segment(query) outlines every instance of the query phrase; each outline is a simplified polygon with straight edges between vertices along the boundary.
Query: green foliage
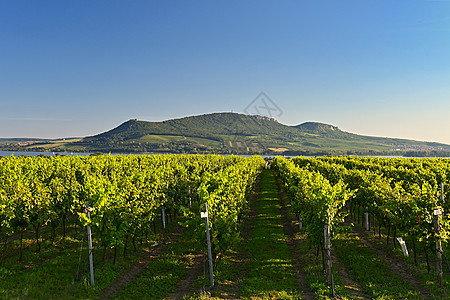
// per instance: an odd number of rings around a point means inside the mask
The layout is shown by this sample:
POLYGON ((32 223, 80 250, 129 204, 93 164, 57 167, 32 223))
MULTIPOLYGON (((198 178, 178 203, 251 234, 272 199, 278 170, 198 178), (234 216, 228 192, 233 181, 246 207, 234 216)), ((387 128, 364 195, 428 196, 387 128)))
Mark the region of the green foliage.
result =
MULTIPOLYGON (((376 216, 381 222, 398 230, 406 236, 418 241, 431 248, 435 242, 436 235, 433 222, 433 213, 435 209, 442 208, 445 213, 450 210, 450 201, 441 202, 440 196, 440 182, 445 186, 444 193, 447 200, 450 196, 449 182, 450 176, 450 160, 446 159, 367 158, 354 157, 324 157, 320 158, 295 158, 286 165, 293 164, 307 169, 311 172, 318 172, 333 182, 343 181, 355 196, 350 199, 349 206, 354 207, 360 207, 364 212, 368 212, 376 216)), ((450 226, 448 217, 443 217, 440 222, 440 236, 445 244, 449 241, 450 226)), ((291 186, 299 182, 291 179, 291 186)), ((282 161, 277 158, 276 162, 282 161)))
POLYGON ((360 241, 355 236, 348 233, 341 233, 336 236, 335 242, 337 255, 348 268, 354 276, 356 276, 366 292, 368 293, 371 299, 421 299, 420 292, 417 291, 401 278, 394 274, 389 265, 381 260, 374 251, 362 245, 360 241))
POLYGON ((286 237, 283 227, 277 188, 273 172, 272 170, 267 170, 263 172, 260 195, 255 206, 256 215, 252 222, 252 230, 244 247, 249 256, 248 272, 243 280, 241 287, 242 299, 303 299, 299 290, 295 274, 297 270, 295 269, 288 245, 285 243, 286 237))
POLYGON ((1 232, 3 237, 20 233, 28 229, 35 229, 48 224, 61 224, 69 215, 77 215, 81 226, 90 225, 95 235, 95 240, 105 248, 123 247, 131 237, 148 232, 152 227, 155 216, 159 214, 162 207, 171 212, 183 213, 191 218, 188 224, 195 225, 199 231, 205 230, 199 215, 201 205, 208 203, 210 207, 211 222, 213 242, 218 253, 227 247, 233 240, 236 234, 236 223, 246 204, 246 198, 264 164, 264 160, 260 157, 245 158, 232 156, 205 155, 185 155, 119 156, 104 155, 85 157, 16 157, 12 156, 0 160, 0 188, 1 232), (86 204, 92 208, 89 219, 85 211, 86 204))
POLYGON ((442 144, 395 139, 371 137, 358 135, 342 131, 335 126, 313 122, 308 122, 295 126, 284 125, 271 118, 233 113, 215 113, 169 120, 161 122, 150 122, 134 120, 130 120, 109 131, 93 136, 75 140, 33 141, 31 145, 21 147, 14 143, 8 144, 0 142, 0 149, 5 150, 61 151, 76 151, 134 153, 154 152, 159 153, 197 153, 248 154, 321 155, 384 155, 449 156, 450 146, 442 144))
POLYGON ((285 158, 276 157, 272 163, 273 168, 276 170, 286 186, 291 199, 292 206, 295 213, 302 217, 305 222, 305 229, 310 237, 316 244, 323 240, 324 234, 324 225, 329 222, 332 230, 337 224, 343 221, 343 215, 341 210, 344 206, 347 200, 352 196, 352 192, 348 190, 346 184, 340 179, 334 186, 320 173, 316 171, 309 171, 308 169, 297 167, 292 161, 285 158))
POLYGON ((226 168, 213 173, 207 172, 204 174, 202 182, 199 187, 198 191, 201 201, 208 204, 208 208, 211 232, 212 243, 216 254, 220 253, 230 245, 237 237, 239 233, 237 226, 239 219, 247 205, 247 197, 265 164, 264 160, 259 156, 254 156, 248 159, 243 160, 226 168))

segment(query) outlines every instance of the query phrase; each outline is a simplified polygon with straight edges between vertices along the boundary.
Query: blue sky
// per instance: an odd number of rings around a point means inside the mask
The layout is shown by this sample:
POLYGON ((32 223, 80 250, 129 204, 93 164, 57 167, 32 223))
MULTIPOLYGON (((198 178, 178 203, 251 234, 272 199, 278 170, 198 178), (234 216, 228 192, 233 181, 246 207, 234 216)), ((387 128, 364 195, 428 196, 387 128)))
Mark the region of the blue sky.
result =
POLYGON ((262 92, 266 93, 283 112, 278 118, 281 123, 294 125, 307 121, 317 121, 335 125, 346 131, 367 135, 395 137, 450 143, 450 1, 415 0, 239 1, 124 1, 65 1, 1 0, 0 8, 0 137, 38 137, 51 138, 93 135, 110 129, 131 118, 154 121, 207 113, 228 111, 241 112, 262 92))

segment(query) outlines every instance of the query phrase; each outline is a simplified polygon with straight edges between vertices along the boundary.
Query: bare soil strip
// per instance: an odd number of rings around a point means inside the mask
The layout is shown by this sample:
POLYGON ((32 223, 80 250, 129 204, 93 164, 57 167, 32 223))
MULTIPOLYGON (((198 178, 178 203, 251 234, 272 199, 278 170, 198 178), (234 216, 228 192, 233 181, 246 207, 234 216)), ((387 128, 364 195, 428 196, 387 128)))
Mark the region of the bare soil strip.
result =
MULTIPOLYGON (((251 257, 251 253, 246 252, 245 247, 239 247, 236 259, 235 260, 233 268, 234 268, 240 271, 240 276, 232 281, 227 282, 225 286, 224 284, 216 286, 216 291, 219 295, 220 299, 241 299, 240 290, 240 284, 248 272, 248 263, 251 257)), ((245 217, 240 225, 240 232, 244 243, 248 243, 249 238, 252 232, 254 222, 257 217, 256 207, 261 195, 261 189, 262 173, 256 183, 250 196, 248 201, 249 205, 249 209, 245 217)))
MULTIPOLYGON (((296 269, 303 270, 301 261, 299 258, 301 255, 298 250, 298 246, 299 240, 294 238, 299 229, 299 223, 289 205, 286 204, 287 198, 284 192, 279 179, 278 178, 277 183, 279 191, 280 202, 282 206, 282 214, 284 218, 283 226, 288 237, 287 243, 292 254, 296 269)), ((338 273, 340 278, 345 284, 345 288, 347 288, 352 296, 357 299, 369 300, 370 299, 365 293, 360 283, 352 279, 347 270, 339 261, 332 251, 332 257, 334 268, 338 273)), ((309 290, 306 280, 302 274, 298 274, 299 285, 304 292, 303 296, 307 299, 315 299, 315 294, 309 290)))
POLYGON ((274 175, 272 170, 264 170, 261 183, 261 192, 255 205, 256 213, 255 218, 251 220, 251 233, 244 248, 250 253, 248 264, 248 272, 241 284, 241 293, 244 298, 253 299, 299 299, 303 298, 296 277, 297 270, 295 269, 286 240, 286 237, 282 223, 283 218, 281 214, 278 192, 274 175))
POLYGON ((332 253, 333 269, 337 271, 341 280, 345 283, 344 287, 349 290, 351 295, 357 299, 369 300, 370 298, 365 294, 362 287, 359 282, 353 280, 344 265, 342 265, 336 256, 332 250, 332 253))
MULTIPOLYGON (((286 205, 286 196, 283 192, 281 186, 280 180, 277 178, 277 183, 278 193, 280 201, 281 207, 281 212, 283 219, 283 225, 285 233, 287 237, 286 241, 291 254, 291 256, 295 269, 303 271, 303 267, 301 262, 299 258, 301 255, 298 250, 298 239, 295 239, 295 235, 298 230, 299 223, 295 220, 294 215, 290 207, 286 205)), ((302 296, 307 300, 311 300, 315 299, 315 293, 311 292, 305 278, 301 273, 302 272, 297 272, 296 275, 300 290, 302 291, 302 296)))
MULTIPOLYGON (((214 289, 215 294, 218 294, 220 299, 240 299, 240 290, 239 283, 248 271, 247 265, 248 259, 248 253, 238 253, 238 257, 234 258, 234 264, 233 268, 240 270, 240 278, 235 278, 234 281, 228 281, 225 283, 216 281, 216 285, 214 289)), ((186 277, 179 285, 176 292, 170 295, 171 299, 180 299, 192 292, 192 286, 198 277, 202 275, 206 258, 202 255, 197 255, 192 266, 187 271, 186 277)), ((250 208, 246 218, 243 219, 241 225, 241 234, 246 241, 252 230, 251 225, 252 221, 256 216, 255 206, 260 194, 261 186, 261 178, 259 178, 249 199, 250 208)), ((210 287, 204 287, 204 291, 211 291, 210 287)))
MULTIPOLYGON (((140 261, 126 272, 120 276, 109 286, 100 293, 100 299, 112 299, 120 290, 142 274, 148 264, 155 258, 161 255, 166 247, 164 244, 168 242, 175 243, 181 234, 181 232, 175 232, 168 235, 164 242, 157 246, 149 250, 144 252, 140 261)), ((170 299, 181 299, 192 292, 192 287, 195 282, 202 274, 204 270, 204 263, 205 258, 203 254, 195 254, 193 258, 193 262, 186 271, 186 276, 179 284, 176 291, 170 295, 170 299)), ((260 180, 255 187, 254 191, 250 197, 250 211, 248 217, 242 222, 242 233, 244 237, 249 235, 251 231, 251 219, 255 217, 256 213, 254 207, 258 197, 260 189, 260 180)), ((239 285, 240 277, 234 282, 228 282, 223 286, 217 285, 215 291, 221 294, 221 299, 239 299, 239 285)), ((246 270, 246 262, 248 259, 244 253, 240 253, 236 263, 241 271, 241 276, 245 276, 246 270)), ((205 287, 206 292, 211 288, 205 287)))
POLYGON ((425 299, 430 299, 430 291, 425 287, 421 283, 416 277, 416 274, 413 273, 408 263, 400 258, 389 255, 383 250, 378 247, 373 243, 369 239, 367 232, 365 232, 356 228, 352 227, 353 233, 358 236, 361 242, 366 246, 374 251, 380 259, 382 259, 391 269, 396 275, 400 277, 407 282, 416 290, 420 292, 421 296, 425 299))
POLYGON ((186 275, 184 279, 180 282, 176 291, 170 295, 170 299, 181 299, 191 291, 191 287, 195 280, 201 275, 202 275, 204 262, 205 258, 203 254, 195 254, 194 257, 193 262, 186 271, 186 275))
POLYGON ((164 250, 167 243, 174 243, 179 237, 182 233, 180 232, 173 232, 168 234, 165 238, 163 242, 147 251, 143 251, 143 254, 141 258, 138 263, 133 266, 128 270, 120 276, 116 278, 113 282, 100 293, 100 299, 110 299, 114 297, 121 289, 127 285, 133 280, 140 276, 152 259, 158 257, 164 250))

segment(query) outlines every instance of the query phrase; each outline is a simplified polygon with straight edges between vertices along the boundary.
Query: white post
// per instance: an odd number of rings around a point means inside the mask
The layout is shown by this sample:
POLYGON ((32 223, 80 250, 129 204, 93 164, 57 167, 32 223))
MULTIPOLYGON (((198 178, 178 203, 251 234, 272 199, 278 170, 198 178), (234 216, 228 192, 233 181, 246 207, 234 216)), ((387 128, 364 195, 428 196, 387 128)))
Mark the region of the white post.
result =
POLYGON ((162 221, 163 229, 167 228, 166 227, 165 213, 165 209, 163 205, 162 207, 162 221))
POLYGON ((404 256, 408 257, 409 255, 407 248, 406 243, 402 238, 403 237, 398 237, 397 239, 400 245, 403 252, 404 256))
MULTIPOLYGON (((91 228, 88 224, 87 228, 88 240, 89 255, 90 273, 91 285, 94 286, 94 275, 93 260, 92 245, 92 241, 91 228)), ((88 202, 86 200, 86 209, 85 211, 88 219, 90 219, 90 213, 92 210, 92 208, 90 207, 88 202)))
POLYGON ((442 249, 441 238, 439 237, 440 233, 440 217, 442 213, 441 209, 435 209, 434 212, 434 227, 435 231, 436 251, 436 264, 437 282, 439 286, 442 286, 443 275, 442 264, 442 249))
POLYGON ((205 204, 205 212, 202 212, 201 215, 202 218, 206 218, 206 230, 208 249, 208 257, 209 261, 210 277, 211 287, 214 287, 214 283, 213 266, 212 257, 211 242, 210 237, 209 224, 208 207, 206 203, 205 204))
POLYGON ((192 201, 191 192, 191 188, 189 188, 189 207, 191 210, 192 206, 192 201))
POLYGON ((366 231, 369 231, 370 230, 369 219, 369 213, 367 212, 365 212, 365 225, 366 231))
POLYGON ((335 298, 334 280, 333 277, 332 269, 331 252, 331 239, 330 224, 330 220, 329 217, 327 221, 324 225, 324 246, 325 258, 326 278, 327 284, 331 286, 333 299, 335 298))
MULTIPOLYGON (((445 183, 441 182, 441 204, 442 210, 443 210, 445 198, 444 197, 444 184, 445 183)), ((446 212, 442 211, 443 215, 444 215, 444 213, 446 212)))

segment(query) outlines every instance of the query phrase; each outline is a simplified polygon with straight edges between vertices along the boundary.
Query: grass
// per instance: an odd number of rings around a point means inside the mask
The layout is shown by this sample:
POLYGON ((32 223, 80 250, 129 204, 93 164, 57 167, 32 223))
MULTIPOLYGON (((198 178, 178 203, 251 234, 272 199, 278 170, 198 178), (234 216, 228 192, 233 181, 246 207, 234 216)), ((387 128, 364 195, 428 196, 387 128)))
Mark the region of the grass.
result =
MULTIPOLYGON (((240 297, 239 287, 241 284, 243 279, 247 272, 246 267, 247 261, 242 256, 239 249, 242 249, 244 243, 242 236, 232 248, 225 252, 221 259, 216 262, 214 272, 214 276, 216 287, 210 291, 209 297, 216 299, 236 299, 240 297)), ((210 284, 208 280, 207 284, 203 279, 202 285, 210 284)), ((208 272, 203 276, 208 276, 208 272)))
MULTIPOLYGON (((127 258, 123 258, 122 248, 117 251, 117 259, 115 264, 112 263, 112 250, 107 251, 107 261, 103 262, 103 251, 95 241, 95 232, 93 233, 94 243, 94 262, 95 286, 90 285, 89 267, 87 262, 88 256, 87 242, 85 236, 85 228, 81 227, 75 228, 74 224, 69 224, 67 228, 68 238, 58 237, 52 246, 49 241, 51 228, 42 229, 41 252, 36 254, 37 245, 32 233, 24 236, 24 246, 23 261, 19 262, 18 240, 9 241, 6 249, 5 258, 0 266, 0 299, 98 299, 102 291, 110 285, 114 280, 137 262, 142 251, 146 249, 146 243, 139 245, 136 253, 129 248, 127 258), (79 281, 75 280, 80 270, 79 281)), ((183 266, 183 273, 185 262, 178 263, 175 259, 170 259, 170 251, 160 261, 156 261, 155 269, 167 270, 167 266, 173 263, 177 266, 183 266)), ((161 234, 149 236, 149 244, 163 238, 161 234)), ((171 286, 173 279, 162 278, 162 282, 167 280, 171 286)), ((168 230, 172 230, 176 224, 169 224, 168 230)), ((184 273, 177 277, 182 277, 184 273)))
POLYGON ((24 260, 18 263, 17 245, 17 240, 7 246, 13 254, 9 253, 7 258, 3 262, 0 268, 0 299, 89 299, 97 297, 98 293, 125 269, 135 262, 138 257, 130 256, 126 259, 119 259, 115 265, 109 262, 102 264, 101 251, 94 251, 95 286, 90 286, 87 261, 87 242, 80 237, 84 234, 78 231, 72 231, 73 237, 64 240, 60 239, 54 247, 44 240, 41 253, 35 253, 34 240, 26 238, 24 242, 28 246, 24 251, 24 260), (83 273, 79 281, 75 282, 81 256, 81 269, 83 273))
MULTIPOLYGON (((265 170, 260 183, 261 190, 257 195, 253 208, 254 216, 246 218, 244 222, 245 231, 236 244, 221 257, 223 258, 216 262, 215 275, 216 284, 215 288, 199 295, 187 295, 184 300, 203 299, 302 299, 301 292, 296 278, 296 274, 286 241, 287 237, 284 233, 277 188, 272 170, 265 170)), ((204 279, 199 279, 199 283, 204 279)))
POLYGON ((186 229, 178 238, 175 242, 168 244, 160 255, 152 259, 140 276, 131 282, 117 295, 117 299, 165 299, 169 298, 170 294, 176 292, 179 282, 185 277, 187 267, 193 264, 194 254, 198 252, 198 247, 197 240, 194 236, 196 233, 192 230, 186 229))
POLYGON ((347 231, 344 231, 335 237, 334 241, 335 247, 335 252, 344 265, 345 264, 352 274, 362 286, 367 294, 373 299, 421 299, 420 292, 415 290, 411 285, 394 273, 390 266, 381 260, 374 251, 363 244, 356 235, 354 235, 347 231))
MULTIPOLYGON (((302 271, 309 288, 315 295, 316 299, 332 299, 332 288, 327 284, 323 267, 321 255, 317 255, 315 247, 310 247, 306 234, 300 232, 295 235, 294 239, 297 241, 297 250, 298 256, 297 258, 300 262, 302 266, 302 271)), ((337 271, 338 266, 333 263, 333 273, 335 293, 338 299, 359 299, 358 297, 351 295, 350 288, 354 289, 341 279, 337 271)))
MULTIPOLYGON (((297 242, 296 256, 290 251, 286 242, 287 238, 283 228, 280 200, 272 170, 265 170, 261 182, 261 189, 254 204, 252 216, 245 221, 246 228, 245 239, 241 237, 237 242, 215 265, 215 278, 217 286, 213 289, 208 289, 208 273, 203 271, 184 299, 303 299, 296 276, 302 271, 311 290, 317 299, 331 299, 331 288, 326 284, 320 254, 317 258, 315 248, 310 249, 305 235, 299 232, 293 237, 297 242), (301 261, 302 270, 295 270, 293 259, 301 261), (197 292, 205 289, 210 291, 199 296, 197 292)), ((94 260, 96 285, 92 287, 89 283, 89 274, 86 262, 87 256, 85 229, 68 224, 68 238, 56 240, 54 246, 49 243, 50 228, 43 229, 42 251, 35 254, 36 246, 32 233, 25 235, 24 261, 18 262, 18 240, 11 241, 7 248, 5 259, 0 267, 0 299, 98 299, 103 291, 119 276, 138 261, 141 251, 147 249, 144 243, 135 254, 130 248, 129 255, 126 259, 122 258, 122 251, 118 252, 116 265, 110 257, 106 263, 102 262, 102 250, 97 247, 94 253, 94 260), (82 276, 80 282, 75 282, 80 256, 81 247, 82 276)), ((420 293, 404 280, 398 276, 392 268, 379 258, 376 252, 367 247, 344 226, 342 232, 337 233, 333 239, 334 251, 340 263, 334 267, 335 289, 339 299, 358 299, 350 291, 344 278, 340 278, 338 267, 345 266, 351 278, 359 283, 363 289, 362 293, 373 299, 421 299, 420 293)), ((188 274, 187 267, 193 265, 193 253, 197 253, 199 246, 193 236, 195 233, 189 229, 185 230, 175 243, 166 245, 160 256, 151 260, 142 274, 130 283, 115 296, 120 299, 167 299, 177 288, 180 282, 188 274)), ((449 275, 444 273, 444 288, 438 288, 434 283, 434 273, 426 274, 426 269, 419 280, 431 290, 430 299, 442 299, 449 291, 449 275)), ((162 235, 156 235, 151 240, 162 240, 162 235)), ((174 221, 169 226, 168 231, 172 230, 176 225, 174 221)), ((378 247, 384 249, 382 244, 371 241, 378 247)))
POLYGON ((248 272, 241 286, 241 294, 243 298, 284 299, 301 299, 301 293, 298 289, 298 283, 295 276, 295 272, 283 229, 276 183, 272 171, 266 170, 263 175, 262 182, 262 187, 259 199, 256 204, 256 218, 253 220, 251 233, 247 244, 245 250, 249 257, 248 272))
MULTIPOLYGON (((321 255, 316 256, 316 250, 314 247, 310 248, 309 243, 307 239, 307 235, 303 233, 299 233, 294 237, 298 242, 298 247, 297 251, 301 255, 297 258, 303 267, 303 273, 306 279, 309 288, 315 295, 316 299, 332 299, 332 289, 326 282, 321 255)), ((349 287, 340 277, 336 270, 338 266, 333 265, 333 273, 335 293, 338 299, 358 299, 358 297, 352 296, 350 292, 349 287)))
POLYGON ((186 272, 186 268, 189 263, 186 258, 174 253, 166 253, 163 255, 156 258, 149 264, 144 272, 135 280, 126 286, 117 297, 119 299, 165 299, 171 293, 176 292, 177 284, 183 278, 186 272))
MULTIPOLYGON (((379 234, 372 231, 364 231, 363 227, 359 224, 353 225, 361 232, 362 230, 364 238, 368 240, 379 249, 385 252, 387 256, 404 261, 408 266, 408 272, 415 275, 416 278, 424 288, 425 290, 429 291, 431 299, 441 299, 450 294, 450 275, 444 258, 443 261, 443 283, 442 287, 439 287, 436 281, 435 256, 435 251, 429 250, 429 260, 431 269, 428 274, 427 270, 426 258, 424 252, 423 245, 416 241, 418 266, 415 266, 414 261, 414 255, 411 238, 407 238, 406 241, 409 253, 409 257, 405 257, 401 249, 398 245, 394 248, 391 237, 389 244, 386 244, 387 235, 382 232, 387 230, 383 226, 380 239, 379 234)), ((444 254, 450 257, 449 248, 444 246, 444 254)), ((400 231, 397 232, 397 236, 405 236, 400 231)))

